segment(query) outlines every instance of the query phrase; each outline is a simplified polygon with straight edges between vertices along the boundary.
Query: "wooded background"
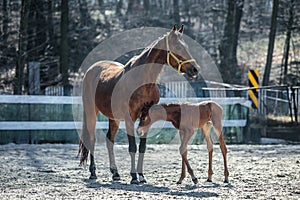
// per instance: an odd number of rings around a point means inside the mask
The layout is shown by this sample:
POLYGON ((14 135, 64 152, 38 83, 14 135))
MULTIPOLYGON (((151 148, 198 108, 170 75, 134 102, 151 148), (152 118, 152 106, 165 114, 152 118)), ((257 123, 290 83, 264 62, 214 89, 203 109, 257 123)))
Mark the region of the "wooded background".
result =
POLYGON ((40 63, 40 85, 42 94, 47 86, 60 85, 69 87, 83 60, 94 47, 102 41, 117 33, 137 27, 156 27, 171 28, 173 24, 184 24, 186 34, 201 44, 211 56, 217 65, 225 83, 248 84, 246 75, 249 68, 260 68, 261 80, 264 85, 280 85, 284 84, 295 85, 300 85, 300 1, 296 0, 170 0, 75 0, 71 1, 63 0, 1 0, 0 5, 0 94, 30 94, 28 83, 29 70, 28 63, 33 61, 40 63))

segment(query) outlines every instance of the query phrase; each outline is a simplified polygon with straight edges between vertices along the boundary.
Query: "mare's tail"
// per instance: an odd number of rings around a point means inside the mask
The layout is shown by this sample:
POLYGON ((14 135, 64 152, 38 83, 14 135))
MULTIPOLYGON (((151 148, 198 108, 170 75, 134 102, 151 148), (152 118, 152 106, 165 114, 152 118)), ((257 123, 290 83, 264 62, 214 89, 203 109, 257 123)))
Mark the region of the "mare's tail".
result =
POLYGON ((89 155, 89 151, 83 143, 81 138, 80 140, 79 143, 78 157, 80 154, 80 165, 85 165, 83 164, 87 163, 88 155, 89 155))
POLYGON ((98 83, 98 79, 97 77, 100 72, 98 67, 99 66, 95 65, 91 67, 90 67, 88 71, 86 73, 83 79, 82 88, 82 92, 83 114, 83 118, 82 129, 79 143, 79 147, 78 156, 80 153, 80 165, 85 164, 87 161, 89 153, 94 154, 95 138, 95 133, 96 119, 98 112, 96 112, 95 99, 96 88, 98 83))

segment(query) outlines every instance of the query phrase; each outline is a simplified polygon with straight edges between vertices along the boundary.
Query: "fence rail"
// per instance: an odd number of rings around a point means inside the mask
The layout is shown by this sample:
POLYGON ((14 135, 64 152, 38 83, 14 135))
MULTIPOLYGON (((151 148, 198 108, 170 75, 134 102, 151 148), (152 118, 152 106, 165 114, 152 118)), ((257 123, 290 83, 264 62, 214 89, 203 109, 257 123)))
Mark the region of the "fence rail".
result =
MULTIPOLYGON (((82 125, 82 122, 68 121, 0 121, 0 130, 68 130, 81 129, 82 125)), ((16 95, 2 95, 0 98, 0 104, 58 104, 82 104, 81 97, 79 96, 44 96, 36 95, 32 96, 16 95)), ((233 105, 238 104, 242 105, 246 107, 250 107, 251 102, 245 98, 161 98, 159 103, 169 103, 182 102, 186 101, 195 103, 198 102, 209 100, 215 101, 221 105, 233 105)), ((223 120, 223 127, 245 127, 247 122, 246 119, 239 119, 237 120, 223 120)), ((172 124, 168 122, 157 122, 151 127, 156 128, 173 128, 172 124)), ((96 129, 108 129, 108 121, 99 121, 96 125, 96 129)), ((120 122, 120 128, 122 129, 126 128, 124 122, 120 122)))

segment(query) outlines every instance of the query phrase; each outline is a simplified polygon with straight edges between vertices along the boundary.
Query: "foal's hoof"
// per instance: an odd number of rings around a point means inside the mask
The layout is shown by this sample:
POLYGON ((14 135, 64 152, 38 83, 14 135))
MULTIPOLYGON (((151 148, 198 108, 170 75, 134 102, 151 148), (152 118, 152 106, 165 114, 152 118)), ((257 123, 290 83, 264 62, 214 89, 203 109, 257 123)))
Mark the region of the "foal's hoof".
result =
POLYGON ((193 183, 196 184, 198 183, 198 179, 196 177, 192 179, 193 183))
POLYGON ((177 185, 179 185, 183 182, 179 180, 179 181, 176 182, 177 185))
POLYGON ((207 182, 211 182, 213 181, 209 178, 208 177, 207 182))
POLYGON ((136 179, 132 179, 130 183, 131 184, 137 184, 135 185, 139 184, 139 181, 136 179))
POLYGON ((228 179, 226 179, 225 178, 224 183, 229 183, 228 179))
POLYGON ((112 176, 113 181, 119 181, 120 179, 120 175, 117 173, 112 176))

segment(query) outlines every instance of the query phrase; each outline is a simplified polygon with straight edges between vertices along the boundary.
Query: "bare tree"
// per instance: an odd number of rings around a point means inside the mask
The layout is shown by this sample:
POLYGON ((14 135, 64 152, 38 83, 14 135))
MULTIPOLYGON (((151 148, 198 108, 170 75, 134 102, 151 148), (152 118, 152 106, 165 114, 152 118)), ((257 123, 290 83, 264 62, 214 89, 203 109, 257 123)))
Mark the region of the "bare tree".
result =
POLYGON ((269 36, 269 42, 268 47, 267 60, 263 77, 263 81, 262 84, 263 86, 267 86, 269 83, 270 74, 271 70, 273 53, 274 47, 275 38, 276 34, 277 19, 278 7, 278 0, 273 0, 272 16, 271 21, 271 26, 269 36))
POLYGON ((237 61, 237 49, 239 34, 241 18, 242 18, 243 0, 228 0, 227 9, 227 14, 225 22, 224 33, 220 45, 219 49, 220 53, 220 64, 219 68, 225 82, 232 83, 236 82, 240 82, 241 77, 240 72, 237 61))
POLYGON ((180 25, 180 21, 179 6, 179 1, 177 0, 173 0, 173 16, 175 23, 176 23, 180 25))
POLYGON ((68 15, 69 11, 68 4, 68 0, 61 0, 61 29, 60 48, 60 68, 62 76, 62 81, 64 88, 66 88, 65 92, 68 92, 66 91, 69 85, 68 77, 68 15))
POLYGON ((27 32, 29 16, 29 9, 31 1, 29 0, 22 0, 21 5, 21 15, 20 20, 19 37, 18 44, 17 61, 16 65, 14 85, 14 94, 22 94, 22 86, 24 86, 24 72, 27 50, 27 32))
POLYGON ((284 57, 284 65, 283 80, 283 84, 287 84, 287 80, 288 66, 289 55, 290 47, 291 34, 293 26, 294 16, 294 0, 291 0, 290 4, 289 13, 289 17, 287 27, 286 38, 285 42, 284 57))

